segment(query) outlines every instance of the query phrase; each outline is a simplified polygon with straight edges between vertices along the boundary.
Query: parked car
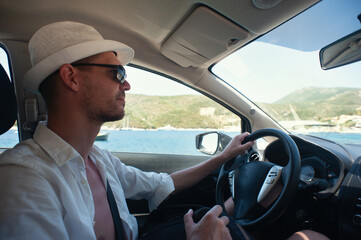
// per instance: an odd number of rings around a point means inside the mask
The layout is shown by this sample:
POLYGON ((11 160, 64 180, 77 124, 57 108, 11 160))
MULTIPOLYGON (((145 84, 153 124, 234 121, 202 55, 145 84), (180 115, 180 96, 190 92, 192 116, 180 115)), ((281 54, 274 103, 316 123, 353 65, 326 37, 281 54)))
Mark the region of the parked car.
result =
MULTIPOLYGON (((100 0, 96 1, 44 0, 28 1, 24 0, 12 1, 0 0, 0 59, 15 92, 1 93, 1 118, 10 121, 1 124, 0 148, 2 152, 31 137, 38 122, 46 120, 47 112, 42 97, 24 88, 23 78, 30 66, 28 42, 34 32, 48 23, 65 20, 81 22, 94 26, 105 38, 122 42, 135 49, 135 58, 126 68, 132 89, 127 94, 126 116, 122 121, 106 123, 103 127, 107 134, 107 140, 95 142, 99 146, 108 149, 123 162, 143 170, 170 173, 197 164, 222 151, 231 137, 242 132, 251 132, 249 140, 257 140, 252 150, 223 167, 192 188, 169 198, 162 204, 161 209, 222 205, 225 197, 233 196, 236 205, 235 218, 257 239, 285 239, 297 230, 313 229, 335 239, 361 239, 361 107, 361 0, 315 0, 302 1, 290 0, 169 1, 100 0), (282 179, 274 197, 266 195, 270 189, 266 183, 274 181, 272 174, 282 179), (262 167, 271 165, 276 167, 271 174, 262 167), (16 97, 16 105, 9 104, 11 97, 16 97)), ((138 219, 139 228, 146 227, 149 211, 144 200, 128 200, 128 208, 138 219)), ((164 220, 171 218, 173 213, 165 212, 164 220)))

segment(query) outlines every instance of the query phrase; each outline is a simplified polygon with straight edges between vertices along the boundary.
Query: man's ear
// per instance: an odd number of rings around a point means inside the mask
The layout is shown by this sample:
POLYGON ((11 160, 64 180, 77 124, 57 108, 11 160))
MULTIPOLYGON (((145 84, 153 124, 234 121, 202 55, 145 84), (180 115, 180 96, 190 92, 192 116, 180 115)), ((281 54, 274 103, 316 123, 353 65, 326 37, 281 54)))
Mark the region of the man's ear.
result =
POLYGON ((59 72, 60 77, 61 81, 64 85, 64 86, 73 91, 77 92, 79 89, 79 80, 77 75, 79 72, 78 70, 71 65, 69 64, 65 64, 60 67, 59 72))

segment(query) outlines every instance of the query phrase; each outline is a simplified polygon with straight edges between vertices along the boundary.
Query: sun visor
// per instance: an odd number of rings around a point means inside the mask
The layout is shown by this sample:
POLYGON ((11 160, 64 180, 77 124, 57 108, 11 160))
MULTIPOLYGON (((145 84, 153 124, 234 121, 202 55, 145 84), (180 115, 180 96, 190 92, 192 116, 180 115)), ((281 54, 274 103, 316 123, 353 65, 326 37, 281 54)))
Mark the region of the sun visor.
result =
POLYGON ((217 57, 228 52, 232 51, 243 43, 251 35, 246 30, 228 19, 208 8, 203 5, 195 10, 173 34, 169 38, 161 47, 161 52, 162 54, 176 63, 184 67, 190 67, 188 66, 198 67, 208 62, 214 62, 217 57))

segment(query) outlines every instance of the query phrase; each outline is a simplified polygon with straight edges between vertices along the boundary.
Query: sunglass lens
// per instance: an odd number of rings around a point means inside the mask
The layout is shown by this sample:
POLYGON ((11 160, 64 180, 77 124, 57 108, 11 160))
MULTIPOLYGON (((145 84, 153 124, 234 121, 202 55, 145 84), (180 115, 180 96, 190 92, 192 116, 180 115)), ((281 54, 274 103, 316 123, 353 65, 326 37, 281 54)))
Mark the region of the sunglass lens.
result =
POLYGON ((122 83, 126 82, 125 81, 126 73, 125 74, 125 69, 121 67, 118 67, 117 76, 118 80, 122 83))

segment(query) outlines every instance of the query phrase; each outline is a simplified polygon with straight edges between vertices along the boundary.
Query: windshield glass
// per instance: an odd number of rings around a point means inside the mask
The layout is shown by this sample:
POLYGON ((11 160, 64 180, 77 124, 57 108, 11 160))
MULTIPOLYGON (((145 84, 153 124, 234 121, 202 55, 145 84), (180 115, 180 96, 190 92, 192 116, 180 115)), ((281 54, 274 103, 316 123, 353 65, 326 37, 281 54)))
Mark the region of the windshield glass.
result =
POLYGON ((361 143, 361 61, 348 65, 328 70, 321 70, 319 59, 319 49, 361 28, 361 24, 357 17, 361 12, 361 1, 357 0, 342 1, 338 0, 324 0, 296 17, 244 47, 215 65, 212 69, 213 73, 225 81, 251 100, 285 128, 292 133, 305 133, 347 143, 361 143))

